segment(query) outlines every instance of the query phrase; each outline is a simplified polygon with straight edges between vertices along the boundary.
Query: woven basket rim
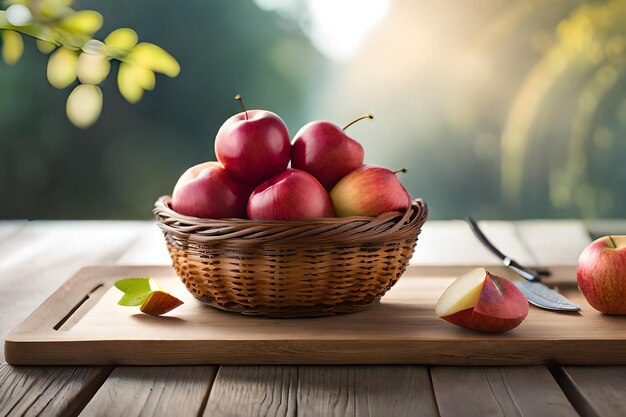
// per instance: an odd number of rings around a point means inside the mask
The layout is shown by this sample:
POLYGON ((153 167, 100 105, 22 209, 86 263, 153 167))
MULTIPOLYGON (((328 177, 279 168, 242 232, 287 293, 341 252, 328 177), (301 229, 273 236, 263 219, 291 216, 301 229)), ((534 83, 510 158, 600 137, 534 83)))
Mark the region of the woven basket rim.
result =
POLYGON ((282 221, 238 219, 206 219, 182 215, 174 211, 170 206, 171 198, 163 195, 156 201, 153 212, 157 220, 157 226, 173 239, 199 243, 222 243, 226 242, 235 246, 268 243, 292 243, 305 239, 308 243, 317 242, 331 242, 335 243, 343 241, 351 243, 386 240, 393 237, 399 239, 411 236, 415 231, 420 229, 428 216, 428 205, 421 199, 414 199, 409 209, 404 212, 387 212, 375 217, 358 216, 339 218, 325 218, 296 221, 282 221))
MULTIPOLYGON (((153 213, 159 211, 172 217, 191 223, 213 225, 217 223, 232 224, 253 224, 273 226, 278 225, 295 225, 326 224, 346 223, 353 221, 370 221, 379 218, 392 218, 405 215, 404 211, 395 211, 382 213, 378 216, 360 216, 338 217, 327 217, 302 220, 292 220, 288 221, 274 220, 254 220, 238 218, 226 218, 218 219, 202 218, 184 215, 174 211, 171 205, 171 197, 168 195, 163 195, 155 201, 153 213)), ((416 198, 411 201, 411 206, 422 205, 427 206, 422 198, 416 198)))

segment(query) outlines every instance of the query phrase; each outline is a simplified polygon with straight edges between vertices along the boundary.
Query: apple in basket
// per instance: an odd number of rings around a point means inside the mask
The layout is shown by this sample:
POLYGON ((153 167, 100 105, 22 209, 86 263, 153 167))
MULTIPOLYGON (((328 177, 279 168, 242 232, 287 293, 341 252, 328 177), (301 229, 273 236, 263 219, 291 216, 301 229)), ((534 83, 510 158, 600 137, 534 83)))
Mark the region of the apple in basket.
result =
POLYGON ((179 178, 172 195, 172 208, 180 214, 197 217, 217 219, 224 218, 245 218, 247 201, 251 191, 251 187, 235 180, 225 169, 222 164, 215 162, 206 162, 190 168, 179 178))
POLYGON ((261 110, 247 110, 238 94, 236 97, 242 104, 244 111, 227 119, 218 131, 215 141, 215 153, 218 159, 230 174, 238 180, 255 186, 285 170, 289 162, 291 149, 289 133, 286 125, 279 116, 269 111, 261 110))
POLYGON ((372 114, 367 114, 346 125, 343 129, 332 123, 321 121, 310 122, 301 128, 295 135, 291 151, 291 167, 311 173, 323 186, 326 190, 330 190, 340 179, 363 164, 364 152, 363 147, 343 132, 353 124, 366 118, 373 119, 372 114))
POLYGON ((384 212, 397 211, 405 211, 410 207, 411 201, 410 195, 397 178, 396 173, 406 171, 405 169, 395 172, 383 167, 374 165, 364 165, 344 176, 332 189, 330 194, 336 213, 338 217, 357 216, 376 216, 384 212))
POLYGON ((502 332, 510 330, 522 323, 528 314, 529 306, 526 298, 513 283, 504 278, 493 275, 482 268, 477 268, 463 275, 453 282, 444 292, 439 299, 435 309, 436 315, 451 323, 463 327, 484 332, 502 332))
POLYGON ((324 187, 311 175, 303 171, 295 169, 288 169, 280 174, 267 180, 256 188, 251 195, 248 202, 247 213, 249 218, 255 220, 301 220, 311 218, 335 217, 332 203, 324 187))

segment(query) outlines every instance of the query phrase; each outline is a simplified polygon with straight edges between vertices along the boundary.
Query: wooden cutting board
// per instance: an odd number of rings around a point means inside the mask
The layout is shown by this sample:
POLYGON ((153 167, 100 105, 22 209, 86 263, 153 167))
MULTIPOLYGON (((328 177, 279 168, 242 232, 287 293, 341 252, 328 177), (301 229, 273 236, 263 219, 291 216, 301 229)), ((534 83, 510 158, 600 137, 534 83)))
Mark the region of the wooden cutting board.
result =
MULTIPOLYGON (((582 307, 581 313, 554 313, 531 307, 527 320, 517 329, 501 335, 480 333, 456 327, 436 317, 433 310, 437 299, 454 278, 471 268, 467 267, 411 267, 398 283, 385 295, 380 303, 363 312, 323 318, 291 319, 272 319, 246 316, 220 311, 202 304, 189 295, 170 267, 107 266, 85 268, 62 286, 6 338, 5 351, 7 363, 25 365, 94 365, 109 364, 132 365, 232 364, 399 364, 478 365, 522 365, 546 363, 575 364, 626 364, 626 316, 606 316, 595 311, 585 302, 575 286, 575 269, 570 267, 555 267, 548 283, 559 283, 559 290, 582 307), (163 317, 153 317, 140 313, 138 308, 117 306, 121 293, 112 285, 118 278, 151 276, 186 303, 163 317)), ((493 267, 490 272, 514 278, 505 268, 493 267)))

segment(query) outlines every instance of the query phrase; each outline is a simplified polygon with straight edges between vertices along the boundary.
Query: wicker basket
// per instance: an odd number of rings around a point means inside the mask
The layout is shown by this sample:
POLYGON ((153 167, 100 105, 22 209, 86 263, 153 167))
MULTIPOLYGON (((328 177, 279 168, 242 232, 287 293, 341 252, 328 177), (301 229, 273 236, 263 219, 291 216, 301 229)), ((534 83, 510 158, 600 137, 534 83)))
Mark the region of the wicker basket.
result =
POLYGON ((384 213, 377 217, 324 218, 307 221, 257 221, 238 219, 201 219, 178 214, 171 209, 168 197, 161 197, 155 204, 154 214, 164 234, 175 270, 189 291, 199 300, 219 309, 246 314, 273 317, 313 317, 361 311, 380 299, 402 275, 413 253, 420 230, 428 215, 427 205, 421 200, 415 200, 406 212, 384 213))

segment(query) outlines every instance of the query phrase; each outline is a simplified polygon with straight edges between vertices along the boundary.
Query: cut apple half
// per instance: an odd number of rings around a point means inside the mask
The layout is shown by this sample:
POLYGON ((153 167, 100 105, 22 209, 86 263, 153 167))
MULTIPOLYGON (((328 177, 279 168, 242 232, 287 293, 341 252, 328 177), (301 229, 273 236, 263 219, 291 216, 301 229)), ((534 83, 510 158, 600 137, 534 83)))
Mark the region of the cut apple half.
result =
POLYGON ((461 276, 448 287, 441 296, 435 308, 436 315, 453 324, 478 331, 495 333, 511 330, 523 322, 528 313, 528 302, 526 298, 513 283, 506 279, 489 273, 483 268, 477 268, 461 276))

